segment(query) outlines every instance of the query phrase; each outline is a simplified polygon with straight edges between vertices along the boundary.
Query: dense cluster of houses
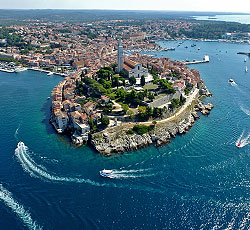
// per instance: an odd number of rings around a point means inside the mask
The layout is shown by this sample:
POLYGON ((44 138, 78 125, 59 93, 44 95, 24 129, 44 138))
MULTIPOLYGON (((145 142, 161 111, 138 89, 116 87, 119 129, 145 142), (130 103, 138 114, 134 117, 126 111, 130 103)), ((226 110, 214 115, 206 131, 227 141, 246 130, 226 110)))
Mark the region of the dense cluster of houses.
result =
POLYGON ((148 67, 148 68, 152 68, 158 72, 160 72, 159 78, 161 79, 165 79, 172 83, 173 88, 181 93, 183 93, 185 88, 189 85, 191 89, 193 86, 197 86, 201 83, 200 74, 198 70, 188 68, 186 65, 181 62, 175 61, 170 60, 172 59, 166 58, 153 58, 146 55, 134 54, 133 54, 129 56, 129 59, 148 67))

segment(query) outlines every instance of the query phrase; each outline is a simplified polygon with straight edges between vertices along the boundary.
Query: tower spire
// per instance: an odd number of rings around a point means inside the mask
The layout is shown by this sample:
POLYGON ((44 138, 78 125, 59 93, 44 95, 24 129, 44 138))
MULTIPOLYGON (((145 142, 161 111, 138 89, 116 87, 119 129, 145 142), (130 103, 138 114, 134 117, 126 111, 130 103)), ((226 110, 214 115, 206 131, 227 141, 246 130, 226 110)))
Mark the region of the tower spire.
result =
POLYGON ((123 54, 123 48, 121 38, 119 38, 118 43, 118 72, 120 72, 123 68, 124 61, 123 54))

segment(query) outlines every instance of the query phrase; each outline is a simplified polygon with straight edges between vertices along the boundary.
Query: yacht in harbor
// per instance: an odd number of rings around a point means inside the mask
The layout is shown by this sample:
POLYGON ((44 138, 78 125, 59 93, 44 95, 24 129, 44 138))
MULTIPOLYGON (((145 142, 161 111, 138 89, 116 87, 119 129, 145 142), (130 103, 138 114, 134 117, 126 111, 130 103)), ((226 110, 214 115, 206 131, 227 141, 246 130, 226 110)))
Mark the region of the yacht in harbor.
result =
POLYGON ((22 72, 27 70, 27 68, 23 67, 16 67, 14 70, 15 73, 22 72))
POLYGON ((50 72, 46 75, 49 76, 50 76, 54 74, 53 72, 50 72))

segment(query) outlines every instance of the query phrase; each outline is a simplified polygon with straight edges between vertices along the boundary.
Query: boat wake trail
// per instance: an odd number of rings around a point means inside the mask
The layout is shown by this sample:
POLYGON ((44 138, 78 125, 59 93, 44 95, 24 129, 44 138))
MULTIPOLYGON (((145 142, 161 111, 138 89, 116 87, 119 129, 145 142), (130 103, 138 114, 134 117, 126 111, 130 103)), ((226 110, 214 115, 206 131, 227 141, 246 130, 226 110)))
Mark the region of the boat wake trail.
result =
POLYGON ((242 133, 236 142, 235 145, 239 148, 241 148, 249 144, 250 144, 250 132, 246 137, 242 137, 244 136, 244 129, 242 133))
POLYGON ((15 154, 22 166, 24 170, 30 174, 30 176, 36 177, 42 179, 53 181, 62 182, 67 182, 86 183, 91 184, 97 186, 107 186, 107 184, 103 184, 89 180, 89 179, 74 178, 68 177, 62 177, 54 175, 48 172, 46 168, 38 165, 33 161, 29 155, 29 151, 27 147, 28 146, 18 146, 15 151, 15 154))
POLYGON ((249 110, 245 108, 241 105, 240 104, 240 108, 246 115, 250 116, 250 110, 249 110))
POLYGON ((0 186, 0 199, 3 200, 3 201, 23 222, 28 228, 28 229, 33 230, 42 229, 42 227, 41 227, 34 221, 33 220, 29 212, 25 210, 23 206, 21 205, 16 201, 14 199, 12 196, 12 194, 3 187, 1 183, 0 186))
POLYGON ((238 86, 236 82, 230 82, 231 86, 235 86, 234 87, 238 86))
MULTIPOLYGON (((64 177, 55 175, 47 170, 46 168, 35 163, 31 157, 30 158, 28 147, 26 146, 21 142, 19 142, 18 146, 15 151, 15 154, 24 170, 31 176, 41 179, 41 180, 59 182, 66 182, 83 183, 88 184, 99 187, 106 187, 119 188, 124 189, 122 188, 127 188, 131 189, 131 185, 129 184, 119 184, 110 182, 108 183, 101 183, 87 179, 72 177, 64 177)), ((160 189, 157 189, 145 186, 141 186, 133 185, 132 187, 133 189, 147 191, 160 193, 164 192, 160 189)), ((131 176, 138 177, 131 174, 127 174, 126 171, 130 172, 131 173, 140 172, 140 170, 120 170, 123 171, 120 175, 120 178, 133 177, 131 176)), ((119 177, 118 173, 115 178, 119 178, 119 177)))
POLYGON ((113 169, 111 174, 107 177, 111 178, 115 178, 119 179, 124 178, 133 178, 144 177, 153 176, 156 174, 145 174, 146 171, 150 171, 152 169, 147 169, 131 170, 121 170, 113 169))
POLYGON ((14 136, 17 141, 18 139, 18 134, 20 127, 21 123, 19 123, 18 127, 15 132, 14 136))

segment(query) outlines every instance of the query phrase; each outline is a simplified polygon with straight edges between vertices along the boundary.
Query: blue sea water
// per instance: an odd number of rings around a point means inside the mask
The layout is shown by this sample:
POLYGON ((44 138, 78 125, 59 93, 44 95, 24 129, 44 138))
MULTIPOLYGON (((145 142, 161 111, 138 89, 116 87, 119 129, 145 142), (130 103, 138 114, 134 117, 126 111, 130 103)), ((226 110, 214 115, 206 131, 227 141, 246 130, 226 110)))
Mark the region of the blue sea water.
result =
POLYGON ((216 15, 212 17, 210 16, 195 16, 193 17, 197 20, 201 20, 218 21, 233 22, 237 22, 243 24, 250 24, 250 14, 245 14, 247 15, 216 15))
POLYGON ((104 157, 87 146, 76 148, 71 144, 68 137, 57 135, 49 123, 50 107, 51 101, 47 99, 52 89, 62 78, 58 76, 51 76, 33 71, 11 74, 0 72, 0 147, 0 229, 80 229, 235 229, 250 229, 250 146, 236 148, 235 143, 245 129, 244 138, 250 133, 250 73, 245 73, 245 66, 250 67, 250 60, 245 56, 237 55, 238 51, 249 52, 250 46, 227 43, 209 42, 195 42, 197 46, 191 48, 192 41, 186 41, 178 47, 176 41, 164 41, 159 43, 165 47, 176 47, 175 51, 156 52, 158 57, 169 57, 175 60, 201 60, 205 54, 210 56, 210 63, 189 66, 199 70, 207 86, 213 92, 213 97, 205 100, 216 105, 208 117, 202 116, 187 134, 174 138, 171 143, 160 148, 152 146, 136 151, 110 157, 104 157), (116 179, 101 178, 97 172, 104 168, 117 170, 116 179), (27 152, 15 152, 18 141, 23 141, 28 148, 27 152), (228 83, 228 78, 233 78, 237 84, 233 86, 228 83))

